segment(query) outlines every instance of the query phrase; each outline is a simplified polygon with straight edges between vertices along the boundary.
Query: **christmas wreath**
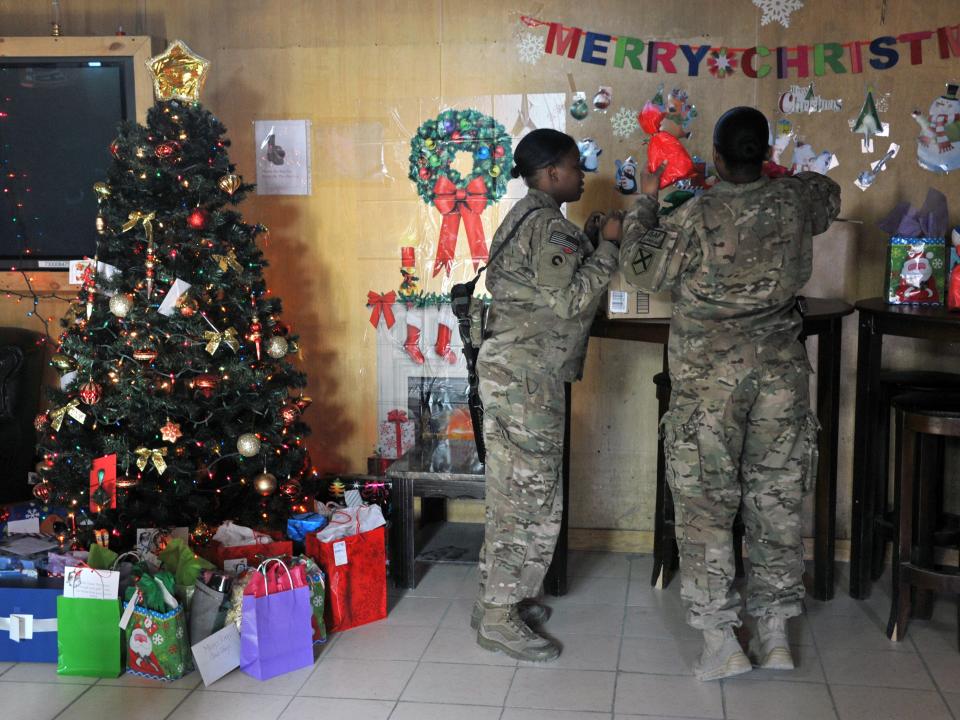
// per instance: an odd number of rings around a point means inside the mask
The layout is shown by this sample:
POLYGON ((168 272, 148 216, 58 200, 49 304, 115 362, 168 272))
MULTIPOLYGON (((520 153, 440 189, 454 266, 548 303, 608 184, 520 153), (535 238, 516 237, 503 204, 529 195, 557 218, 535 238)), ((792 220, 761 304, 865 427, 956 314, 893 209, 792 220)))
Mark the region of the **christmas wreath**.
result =
POLYGON ((449 275, 453 262, 461 218, 464 223, 475 268, 489 256, 479 216, 488 204, 497 202, 505 193, 512 161, 511 140, 504 127, 493 118, 474 109, 461 110, 445 110, 437 118, 424 121, 411 141, 409 178, 416 184, 418 194, 426 204, 435 206, 444 215, 433 276, 444 270, 449 275), (458 152, 470 152, 473 157, 473 168, 465 178, 451 166, 458 152))

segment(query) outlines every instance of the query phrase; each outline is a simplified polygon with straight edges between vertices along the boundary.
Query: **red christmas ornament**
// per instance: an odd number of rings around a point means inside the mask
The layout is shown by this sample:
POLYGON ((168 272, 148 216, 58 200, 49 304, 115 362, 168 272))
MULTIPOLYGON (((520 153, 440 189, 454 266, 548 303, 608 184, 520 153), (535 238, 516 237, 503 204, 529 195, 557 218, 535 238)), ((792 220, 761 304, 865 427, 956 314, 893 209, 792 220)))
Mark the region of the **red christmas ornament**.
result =
POLYGON ((98 403, 102 397, 102 387, 97 383, 91 380, 90 380, 81 387, 79 392, 80 398, 85 404, 94 405, 98 403))
POLYGON ((294 401, 294 403, 299 410, 303 413, 312 403, 312 399, 308 397, 303 397, 301 396, 294 401))
POLYGON ((281 494, 291 498, 295 497, 300 494, 302 488, 300 483, 298 480, 290 478, 283 483, 280 487, 281 494))
POLYGON ((495 158, 501 158, 505 155, 505 150, 503 146, 498 145, 494 149, 493 154, 495 158))
POLYGON ((52 484, 44 480, 33 487, 32 491, 34 496, 43 503, 48 503, 52 495, 53 488, 52 484))
POLYGON ((418 174, 421 179, 426 180, 430 178, 431 174, 429 170, 425 167, 421 167, 418 174))
POLYGON ((281 409, 280 413, 284 426, 290 426, 295 422, 301 411, 294 405, 288 404, 281 409))
POLYGON ((133 359, 144 362, 152 362, 158 357, 158 352, 154 349, 147 347, 133 351, 133 359))
POLYGON ((42 432, 46 426, 49 421, 49 416, 46 412, 36 415, 34 422, 34 426, 37 432, 42 432))
POLYGON ((219 377, 211 374, 202 374, 195 378, 193 383, 195 388, 199 390, 203 397, 209 399, 217 388, 219 384, 219 377))
POLYGON ((119 144, 115 141, 109 145, 109 149, 111 153, 115 158, 119 158, 119 144))
POLYGON ((271 329, 272 334, 276 336, 282 336, 284 337, 288 335, 290 331, 289 325, 285 323, 281 322, 277 322, 271 329))
POLYGON ((160 427, 161 438, 166 442, 175 443, 178 438, 182 436, 182 432, 179 424, 172 422, 168 417, 166 424, 160 427))
POLYGON ((254 320, 251 324, 247 339, 254 344, 256 349, 257 359, 260 360, 261 356, 262 326, 258 320, 254 320))
POLYGON ((169 141, 157 145, 155 149, 155 154, 158 158, 165 159, 172 156, 179 151, 180 147, 179 143, 173 141, 169 141))
POLYGON ((196 208, 187 216, 187 223, 191 228, 199 230, 205 228, 209 220, 209 213, 201 208, 196 208))

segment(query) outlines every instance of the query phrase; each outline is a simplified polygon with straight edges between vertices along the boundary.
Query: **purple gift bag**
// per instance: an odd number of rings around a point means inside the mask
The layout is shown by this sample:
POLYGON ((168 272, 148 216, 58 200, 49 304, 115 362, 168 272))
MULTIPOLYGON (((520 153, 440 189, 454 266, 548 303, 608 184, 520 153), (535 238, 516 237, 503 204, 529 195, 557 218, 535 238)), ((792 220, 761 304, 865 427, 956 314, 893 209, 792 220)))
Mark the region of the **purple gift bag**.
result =
POLYGON ((286 589, 274 592, 270 583, 264 583, 267 593, 261 596, 244 595, 242 601, 240 663, 242 671, 262 681, 313 664, 312 636, 313 632, 311 624, 312 611, 310 590, 308 586, 290 588, 292 581, 286 589))

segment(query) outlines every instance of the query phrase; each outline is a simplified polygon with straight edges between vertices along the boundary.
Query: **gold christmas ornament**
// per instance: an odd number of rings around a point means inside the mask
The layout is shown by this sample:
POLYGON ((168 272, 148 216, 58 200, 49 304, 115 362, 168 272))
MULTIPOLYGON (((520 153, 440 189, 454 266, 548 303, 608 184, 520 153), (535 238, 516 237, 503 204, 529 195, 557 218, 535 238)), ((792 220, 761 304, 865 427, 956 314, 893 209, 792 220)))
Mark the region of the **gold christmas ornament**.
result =
POLYGON ((128 295, 119 293, 110 298, 109 305, 110 312, 119 318, 124 318, 133 307, 133 299, 128 295))
POLYGON ((273 474, 266 472, 259 474, 253 479, 253 484, 256 491, 262 496, 268 496, 274 493, 277 488, 277 479, 273 474))
POLYGON ((75 369, 76 365, 72 358, 62 353, 55 353, 51 359, 51 363, 61 375, 65 374, 75 369))
POLYGON ((198 102, 210 63, 205 59, 195 54, 181 40, 174 40, 163 53, 147 60, 146 64, 153 76, 154 91, 157 100, 165 100, 176 99, 191 102, 198 102))
POLYGON ((241 184, 240 178, 234 174, 229 174, 222 177, 218 180, 218 187, 224 192, 232 196, 239 188, 241 184))
POLYGON ((266 349, 269 356, 276 359, 282 358, 287 354, 289 347, 289 343, 285 338, 278 336, 273 336, 268 340, 266 349))
POLYGON ((259 453, 261 445, 259 438, 254 433, 243 433, 238 439, 236 445, 238 452, 245 457, 251 457, 255 456, 259 453))
POLYGON ((94 183, 93 188, 95 193, 99 199, 104 199, 109 197, 113 194, 110 188, 105 182, 99 181, 94 183))

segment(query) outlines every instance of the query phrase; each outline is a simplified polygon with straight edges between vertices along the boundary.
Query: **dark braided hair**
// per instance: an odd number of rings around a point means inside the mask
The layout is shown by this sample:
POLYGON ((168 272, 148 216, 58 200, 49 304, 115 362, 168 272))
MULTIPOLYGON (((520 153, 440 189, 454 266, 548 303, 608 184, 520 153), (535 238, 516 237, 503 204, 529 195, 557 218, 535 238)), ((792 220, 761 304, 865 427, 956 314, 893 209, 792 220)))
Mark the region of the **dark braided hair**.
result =
POLYGON ((514 150, 513 156, 514 164, 510 175, 515 178, 520 177, 527 179, 534 175, 539 169, 555 164, 572 149, 577 149, 576 142, 571 136, 553 129, 537 129, 522 138, 514 150))

